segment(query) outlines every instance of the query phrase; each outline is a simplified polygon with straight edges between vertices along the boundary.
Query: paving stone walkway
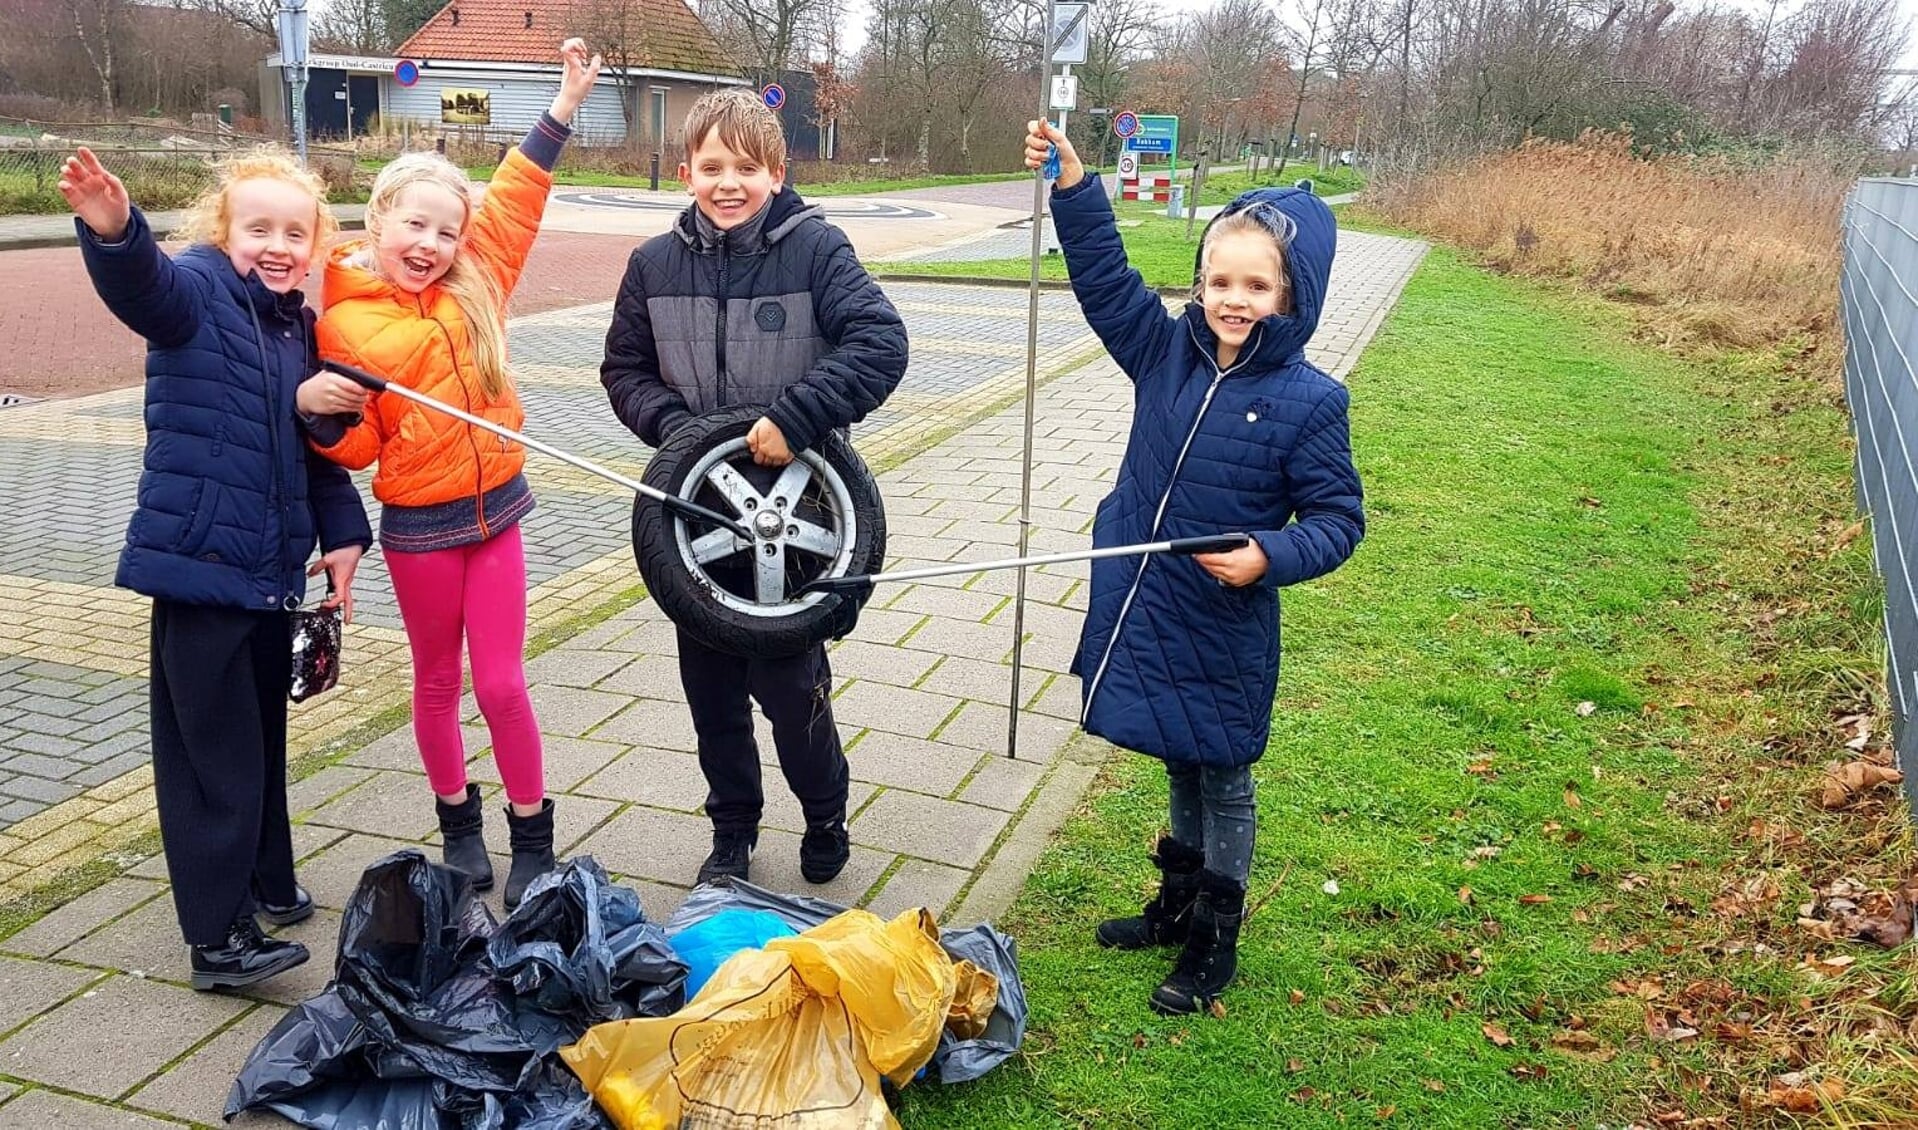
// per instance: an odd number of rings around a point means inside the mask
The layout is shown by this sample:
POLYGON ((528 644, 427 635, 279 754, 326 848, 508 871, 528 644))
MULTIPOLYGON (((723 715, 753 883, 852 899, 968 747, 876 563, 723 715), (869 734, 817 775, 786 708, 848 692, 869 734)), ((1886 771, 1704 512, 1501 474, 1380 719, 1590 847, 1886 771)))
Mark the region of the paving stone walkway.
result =
MULTIPOLYGON (((755 882, 888 912, 921 905, 956 923, 1000 914, 1094 773, 1103 752, 1074 732, 1078 685, 1065 673, 1084 605, 1083 564, 1029 572, 1018 760, 1006 759, 1014 573, 979 572, 879 590, 852 635, 832 648, 837 714, 853 768, 852 861, 836 881, 814 889, 797 872, 800 813, 772 767, 755 882)), ((209 997, 189 990, 161 859, 147 858, 0 943, 0 1128, 213 1126, 239 1062, 288 1005, 314 994, 329 979, 340 910, 364 867, 393 849, 436 844, 432 807, 407 726, 397 722, 290 789, 301 876, 323 910, 287 933, 313 947, 313 963, 252 993, 209 997)), ((671 625, 643 601, 538 655, 528 668, 557 804, 557 838, 565 854, 591 854, 639 891, 652 917, 677 907, 709 842, 691 726, 678 689, 671 625)), ((914 327, 914 368, 905 391, 858 438, 881 473, 895 566, 1007 557, 1016 541, 1022 411, 1009 402, 1023 380, 1023 360, 993 345, 1011 308, 1023 340, 1023 292, 889 285, 914 327)), ((92 574, 112 540, 82 516, 131 481, 95 485, 84 504, 47 487, 27 513, 69 516, 65 560, 42 566, 0 543, 0 711, 94 698, 140 715, 145 611, 92 574), (59 581, 14 570, 74 568, 59 581)), ((1038 400, 1032 551, 1080 549, 1124 443, 1129 397, 1124 380, 1103 357, 1046 384, 1038 400)), ((535 587, 535 613, 551 623, 614 599, 633 584, 621 497, 540 467, 534 471, 550 525, 529 524, 528 540, 547 570, 535 587)), ((604 309, 588 307, 520 321, 513 329, 534 422, 575 449, 639 468, 644 455, 609 429, 578 354, 603 324, 604 309)), ((141 767, 17 823, 0 837, 16 881, 41 877, 152 825, 150 785, 141 767)), ((1424 253, 1418 243, 1348 235, 1314 360, 1343 375, 1424 253)), ((307 747, 348 731, 407 690, 390 608, 370 590, 366 622, 349 633, 349 686, 326 696, 338 718, 301 711, 299 740, 307 747)), ((42 467, 76 461, 102 480, 124 474, 139 423, 97 402, 47 421, 25 442, 0 415, 0 480, 26 452, 42 467)), ((486 735, 469 698, 466 707, 473 776, 499 801, 486 735)), ((232 1126, 283 1125, 277 1118, 248 1116, 232 1126)), ((33 751, 10 748, 0 772, 33 751)), ((490 819, 493 846, 506 846, 496 817, 490 819)), ((1062 367, 1080 347, 1057 350, 1062 367)))

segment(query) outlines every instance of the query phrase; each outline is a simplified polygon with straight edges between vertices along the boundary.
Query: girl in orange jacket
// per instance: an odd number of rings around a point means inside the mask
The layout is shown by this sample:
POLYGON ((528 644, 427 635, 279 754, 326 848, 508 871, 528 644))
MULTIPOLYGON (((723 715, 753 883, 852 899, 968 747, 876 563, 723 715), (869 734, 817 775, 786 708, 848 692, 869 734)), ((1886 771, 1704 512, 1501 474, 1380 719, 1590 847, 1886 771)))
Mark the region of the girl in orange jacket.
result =
MULTIPOLYGON (((346 379, 327 376, 325 408, 334 413, 330 427, 315 430, 315 446, 338 463, 357 470, 378 462, 372 490, 383 506, 379 535, 404 623, 414 667, 414 732, 436 801, 446 864, 468 874, 479 891, 491 888, 494 872, 483 841, 479 789, 467 780, 459 713, 462 638, 471 657, 474 688, 505 788, 512 859, 504 900, 515 907, 532 879, 554 867, 552 801, 544 795, 541 743, 525 682, 526 572, 518 522, 533 506, 522 449, 459 420, 397 397, 367 397, 346 379)), ((525 417, 506 366, 504 308, 535 239, 571 116, 595 84, 601 61, 576 38, 561 46, 564 77, 550 109, 501 164, 476 208, 463 173, 437 153, 406 154, 380 171, 365 213, 369 239, 338 247, 327 262, 318 342, 322 356, 347 362, 516 430, 525 417)))

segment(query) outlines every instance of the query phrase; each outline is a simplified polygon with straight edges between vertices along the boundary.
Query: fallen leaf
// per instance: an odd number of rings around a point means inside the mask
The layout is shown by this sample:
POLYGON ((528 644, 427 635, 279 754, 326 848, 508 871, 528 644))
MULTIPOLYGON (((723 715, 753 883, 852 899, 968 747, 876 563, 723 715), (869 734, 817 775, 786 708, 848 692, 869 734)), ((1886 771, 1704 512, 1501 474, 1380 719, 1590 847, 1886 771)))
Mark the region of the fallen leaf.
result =
POLYGON ((1569 1052, 1592 1052, 1600 1048, 1601 1042, 1597 1037, 1589 1032, 1580 1030, 1569 1030, 1554 1034, 1550 1041, 1553 1046, 1569 1052))
POLYGON ((1289 995, 1290 1001, 1294 1006, 1303 1003, 1307 997, 1302 990, 1292 989, 1289 995))
POLYGON ((1301 1102, 1305 1102, 1309 1101, 1315 1097, 1316 1093, 1315 1088, 1309 1087, 1303 1087, 1292 1093, 1291 1097, 1295 1100, 1301 1102))
POLYGON ((1323 893, 1334 897, 1340 893, 1340 887, 1338 883, 1335 879, 1328 879, 1322 886, 1323 893))
POLYGON ((1649 1037, 1654 1040, 1664 1042, 1676 1042, 1696 1038, 1699 1034, 1697 1029, 1680 1024, 1674 1024, 1671 1017, 1661 1011, 1648 1009, 1645 1014, 1645 1027, 1649 1037))
POLYGON ((1525 1079, 1543 1079, 1548 1076, 1548 1071, 1543 1065, 1521 1062, 1512 1066, 1508 1072, 1516 1078, 1525 1079))
POLYGON ((1588 717, 1595 713, 1597 709, 1595 702, 1588 700, 1579 702, 1575 708, 1575 713, 1581 717, 1588 717))
POLYGON ((1226 1017, 1227 1013, 1226 1007, 1221 999, 1215 998, 1210 1002, 1209 1011, 1214 1018, 1223 1019, 1226 1017))
POLYGON ((1840 976, 1856 961, 1855 957, 1845 954, 1840 954, 1825 958, 1806 957, 1804 964, 1816 973, 1828 977, 1840 976))
POLYGON ((1135 1032, 1132 1043, 1135 1049, 1143 1049, 1147 1043, 1147 1038, 1143 1032, 1135 1032))
POLYGON ((1568 783, 1564 790, 1563 798, 1566 805, 1572 808, 1582 808, 1582 801, 1574 786, 1568 783))
POLYGON ((1789 1112, 1809 1114, 1818 1113, 1826 1106, 1842 1099, 1846 1089, 1842 1081, 1834 1078, 1813 1082, 1808 1085, 1788 1085, 1784 1081, 1788 1076, 1772 1082, 1767 1096, 1773 1104, 1789 1112))
POLYGON ((1843 550, 1863 532, 1865 524, 1862 520, 1848 526, 1838 535, 1829 551, 1828 556, 1835 555, 1843 550))
POLYGON ((1603 504, 1598 498, 1590 496, 1583 496, 1579 501, 1581 506, 1594 509, 1601 508, 1603 504))
POLYGON ((1380 1120, 1390 1119, 1396 1112, 1396 1107, 1393 1105, 1387 1105, 1377 1109, 1376 1115, 1380 1120))
POLYGON ((1551 896, 1542 894, 1528 894, 1519 897, 1518 902, 1522 905, 1536 905, 1552 902, 1551 896))
POLYGON ((1421 1082, 1426 1090, 1436 1093, 1443 1093, 1446 1089, 1445 1085, 1442 1081, 1435 1079, 1426 1079, 1421 1082))
POLYGON ((1749 1039, 1752 1035, 1752 1029, 1749 1024, 1726 1022, 1722 1022, 1715 1027, 1714 1032, 1715 1039, 1725 1042, 1739 1042, 1749 1039))
POLYGON ((1289 1058, 1286 1063, 1286 1069, 1289 1073, 1296 1074, 1302 1072, 1305 1068, 1305 1064, 1301 1059, 1295 1058, 1289 1058))
POLYGON ((1470 762, 1465 770, 1471 774, 1492 777, 1497 775, 1493 767, 1493 758, 1485 758, 1470 762))
POLYGON ((1905 778, 1901 771, 1867 761, 1857 760, 1829 769, 1820 802, 1827 810, 1846 807, 1870 791, 1883 785, 1901 783, 1905 778))
POLYGON ((1501 1048, 1511 1046, 1514 1042, 1513 1038, 1497 1025, 1487 1021, 1482 1027, 1482 1033, 1496 1046, 1501 1048))

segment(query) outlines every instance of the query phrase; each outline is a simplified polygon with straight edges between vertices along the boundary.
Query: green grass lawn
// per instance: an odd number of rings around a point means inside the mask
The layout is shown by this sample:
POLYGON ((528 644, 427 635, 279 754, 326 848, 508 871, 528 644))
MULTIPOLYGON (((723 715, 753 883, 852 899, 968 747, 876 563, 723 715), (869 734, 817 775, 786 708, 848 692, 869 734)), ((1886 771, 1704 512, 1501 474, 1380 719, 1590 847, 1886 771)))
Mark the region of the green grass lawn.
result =
MULTIPOLYGON (((1193 240, 1186 240, 1186 221, 1166 219, 1162 209, 1147 204, 1118 202, 1122 236, 1132 263, 1150 286, 1191 286, 1198 236, 1204 227, 1203 221, 1195 225, 1193 240)), ((910 262, 867 264, 875 275, 898 274, 929 275, 1026 280, 1030 278, 1030 258, 948 262, 910 262)), ((1063 256, 1055 253, 1042 260, 1041 278, 1062 281, 1068 277, 1063 256)))
MULTIPOLYGON (((1765 1023, 1800 992, 1835 1010, 1832 990, 1806 986, 1791 953, 1715 955, 1705 944, 1737 933, 1706 906, 1753 849, 1737 835, 1755 811, 1790 811, 1798 784, 1750 734, 1828 729, 1835 687, 1873 673, 1876 618, 1865 538, 1827 555, 1828 532, 1849 521, 1845 431, 1828 392, 1765 360, 1749 372, 1680 362, 1628 341, 1616 315, 1433 251, 1351 378, 1355 453, 1365 481, 1370 530, 1354 559, 1336 574, 1285 594, 1285 667, 1271 745, 1258 767, 1260 832, 1240 974, 1221 1018, 1159 1019, 1144 1003, 1171 956, 1103 951, 1091 939, 1101 917, 1134 912, 1152 879, 1145 850, 1165 821, 1165 776, 1155 761, 1120 753, 1045 856, 1002 926, 1018 938, 1033 1020, 1023 1056, 971 1086, 907 1088, 901 1122, 911 1127, 1403 1126, 1441 1128, 1620 1126, 1672 1105, 1737 1117, 1737 1077, 1713 1031, 1743 1003, 1765 1023), (1805 603, 1779 653, 1763 652, 1746 616, 1790 591, 1805 603), (1703 1037, 1672 1043, 1647 1038, 1646 1007, 1684 1004, 1703 1037), (1648 975, 1667 978, 1656 1003, 1616 989, 1648 975), (1687 981, 1726 988, 1690 1001, 1687 981), (1680 1077, 1703 1089, 1680 1102, 1680 1077)), ((1757 935, 1778 947, 1805 886, 1781 870, 1784 898, 1757 935)), ((1858 954, 1859 969, 1897 967, 1877 952, 1858 954)), ((1893 1010, 1912 1013, 1909 971, 1893 1010)))

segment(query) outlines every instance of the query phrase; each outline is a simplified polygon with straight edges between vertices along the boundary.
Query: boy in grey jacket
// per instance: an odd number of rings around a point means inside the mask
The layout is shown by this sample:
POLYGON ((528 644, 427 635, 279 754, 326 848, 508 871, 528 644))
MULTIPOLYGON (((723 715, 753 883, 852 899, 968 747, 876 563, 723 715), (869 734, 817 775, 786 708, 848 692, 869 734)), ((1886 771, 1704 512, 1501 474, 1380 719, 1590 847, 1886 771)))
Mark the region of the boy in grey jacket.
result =
MULTIPOLYGON (((635 248, 615 303, 601 375, 615 413, 644 442, 657 448, 680 423, 723 406, 746 404, 765 408, 746 440, 756 463, 780 467, 832 430, 848 428, 883 403, 905 373, 908 346, 902 319, 857 259, 846 236, 783 184, 786 145, 777 118, 750 90, 728 89, 705 95, 689 111, 684 130, 687 152, 678 174, 695 199, 669 230, 635 248)), ((839 874, 851 854, 845 822, 849 770, 831 713, 831 676, 823 643, 792 659, 743 658, 719 652, 680 632, 677 639, 682 683, 698 737, 698 756, 709 787, 706 809, 714 828, 713 850, 697 873, 702 884, 726 875, 747 878, 763 806, 758 753, 752 731, 751 700, 757 699, 771 721, 781 769, 808 823, 800 848, 801 872, 810 883, 826 883, 839 874)))

